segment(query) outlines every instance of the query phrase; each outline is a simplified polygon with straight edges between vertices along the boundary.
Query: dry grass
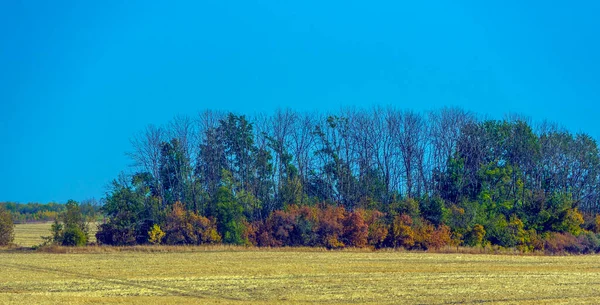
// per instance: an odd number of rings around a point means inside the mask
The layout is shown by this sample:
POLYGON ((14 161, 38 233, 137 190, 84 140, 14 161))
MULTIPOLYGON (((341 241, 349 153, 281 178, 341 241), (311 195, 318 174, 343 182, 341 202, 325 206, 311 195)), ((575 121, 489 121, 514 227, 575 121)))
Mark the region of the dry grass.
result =
POLYGON ((600 256, 555 257, 385 252, 331 251, 294 251, 290 249, 281 251, 218 247, 197 247, 189 252, 183 247, 179 251, 172 249, 168 252, 145 252, 141 249, 107 253, 100 252, 59 254, 32 252, 0 252, 0 303, 17 303, 21 304, 52 303, 86 304, 91 303, 242 303, 246 304, 269 303, 370 303, 374 304, 415 303, 439 304, 492 302, 497 303, 600 303, 600 256))
MULTIPOLYGON (((471 303, 541 304, 574 303, 600 304, 600 256, 564 256, 560 257, 447 253, 418 253, 387 250, 349 249, 341 251, 329 251, 317 248, 251 248, 217 245, 198 247, 169 246, 103 247, 95 246, 79 248, 52 247, 36 251, 21 249, 0 249, 0 304, 87 304, 106 303, 137 304, 195 304, 199 303, 242 304, 305 303, 436 304, 471 303)), ((38 243, 34 236, 46 235, 49 224, 28 224, 17 229, 17 241, 24 246, 38 243)), ((464 249, 442 249, 442 251, 468 251, 464 249)))
MULTIPOLYGON (((41 244, 43 241, 41 237, 44 236, 50 236, 51 234, 50 229, 53 222, 42 222, 38 223, 33 223, 15 224, 15 238, 14 243, 19 246, 29 247, 41 244)), ((95 234, 97 230, 97 223, 91 223, 89 227, 90 229, 90 242, 96 242, 95 234)))

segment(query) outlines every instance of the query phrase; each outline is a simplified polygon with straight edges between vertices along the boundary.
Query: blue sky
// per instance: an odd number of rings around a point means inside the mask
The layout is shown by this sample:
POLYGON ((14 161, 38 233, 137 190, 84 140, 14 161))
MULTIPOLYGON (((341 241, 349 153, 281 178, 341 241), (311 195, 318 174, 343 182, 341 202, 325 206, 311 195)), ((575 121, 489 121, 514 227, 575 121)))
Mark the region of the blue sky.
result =
POLYGON ((233 110, 241 113, 270 112, 279 107, 307 110, 333 111, 343 106, 393 105, 421 111, 454 105, 498 119, 508 112, 522 113, 536 120, 547 119, 560 123, 575 132, 584 131, 599 139, 600 127, 595 120, 600 114, 600 32, 600 1, 502 1, 500 5, 484 1, 93 1, 8 1, 0 2, 0 201, 42 202, 103 197, 109 182, 130 164, 124 152, 130 149, 129 138, 148 124, 163 124, 177 114, 193 115, 203 109, 233 110))

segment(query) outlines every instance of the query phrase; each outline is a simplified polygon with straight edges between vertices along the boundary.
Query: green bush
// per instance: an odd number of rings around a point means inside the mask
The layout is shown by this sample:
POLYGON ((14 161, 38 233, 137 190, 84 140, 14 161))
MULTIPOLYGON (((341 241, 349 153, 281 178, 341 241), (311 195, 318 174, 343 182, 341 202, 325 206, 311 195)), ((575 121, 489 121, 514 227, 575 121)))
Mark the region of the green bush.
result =
POLYGON ((87 243, 87 237, 84 231, 79 228, 75 226, 68 226, 63 232, 62 241, 62 245, 65 246, 85 246, 87 243))

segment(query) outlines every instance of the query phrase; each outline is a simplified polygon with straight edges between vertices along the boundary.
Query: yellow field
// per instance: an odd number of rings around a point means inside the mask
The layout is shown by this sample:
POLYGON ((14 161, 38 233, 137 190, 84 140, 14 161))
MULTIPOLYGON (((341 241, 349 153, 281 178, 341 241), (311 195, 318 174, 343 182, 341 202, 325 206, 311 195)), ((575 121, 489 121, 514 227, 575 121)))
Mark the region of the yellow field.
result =
MULTIPOLYGON (((51 234, 50 229, 53 222, 40 222, 42 223, 37 223, 15 224, 15 238, 14 243, 20 246, 30 247, 35 245, 39 245, 43 241, 41 236, 50 236, 51 234)), ((89 224, 90 232, 90 242, 96 242, 95 234, 97 230, 97 224, 93 223, 89 224)))
MULTIPOLYGON (((327 303, 339 304, 348 303, 397 304, 508 303, 548 304, 573 303, 600 304, 600 256, 579 256, 563 257, 417 253, 387 251, 325 251, 321 249, 263 249, 221 246, 205 247, 146 247, 115 248, 109 247, 58 248, 53 251, 70 253, 52 253, 10 249, 0 249, 0 304, 85 304, 108 303, 137 304, 179 304, 218 303, 222 304, 327 303)), ((40 244, 39 236, 47 234, 50 224, 17 225, 16 235, 17 243, 24 245, 40 244)))
POLYGON ((547 304, 566 303, 600 303, 600 256, 559 257, 439 254, 388 252, 328 252, 229 249, 224 248, 198 248, 191 251, 167 252, 138 252, 131 250, 103 253, 59 254, 0 251, 0 303, 31 304, 41 303, 70 304, 115 303, 162 304, 173 303, 243 303, 247 304, 268 303, 364 303, 381 304, 404 303, 477 303, 481 302, 547 304))

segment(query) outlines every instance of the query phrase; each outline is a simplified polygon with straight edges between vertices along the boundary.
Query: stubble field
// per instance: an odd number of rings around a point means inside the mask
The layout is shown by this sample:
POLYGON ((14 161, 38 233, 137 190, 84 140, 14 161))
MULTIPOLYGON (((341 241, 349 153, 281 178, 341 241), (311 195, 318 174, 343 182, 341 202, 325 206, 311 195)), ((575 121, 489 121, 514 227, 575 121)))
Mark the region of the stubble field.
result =
POLYGON ((414 253, 388 251, 326 251, 315 249, 263 249, 217 246, 212 247, 143 247, 121 248, 92 247, 65 251, 75 253, 50 253, 5 249, 0 250, 0 304, 90 304, 95 303, 152 304, 186 304, 211 303, 230 304, 314 303, 429 304, 478 303, 507 303, 540 304, 581 303, 600 304, 600 256, 577 256, 563 257, 414 253))

